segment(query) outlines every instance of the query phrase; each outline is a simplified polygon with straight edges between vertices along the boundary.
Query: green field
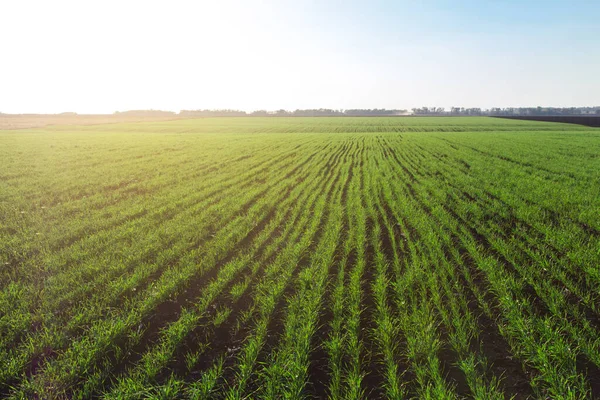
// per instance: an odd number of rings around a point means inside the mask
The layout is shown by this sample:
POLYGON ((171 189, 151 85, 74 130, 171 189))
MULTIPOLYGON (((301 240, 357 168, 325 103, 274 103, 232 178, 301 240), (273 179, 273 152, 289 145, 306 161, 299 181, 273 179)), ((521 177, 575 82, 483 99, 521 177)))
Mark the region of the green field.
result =
POLYGON ((165 122, 51 127, 0 133, 0 398, 214 399, 386 398, 569 399, 600 398, 600 130, 572 125, 487 118, 213 118, 165 122))

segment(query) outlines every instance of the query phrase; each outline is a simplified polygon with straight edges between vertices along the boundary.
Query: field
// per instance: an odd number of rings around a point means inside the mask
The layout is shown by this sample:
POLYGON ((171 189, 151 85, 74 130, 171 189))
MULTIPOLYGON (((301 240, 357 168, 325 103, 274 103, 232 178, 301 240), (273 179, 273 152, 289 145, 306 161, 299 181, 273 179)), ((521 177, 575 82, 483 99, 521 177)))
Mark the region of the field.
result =
POLYGON ((81 126, 54 126, 0 133, 0 398, 217 399, 385 398, 568 399, 600 398, 600 130, 574 125, 488 118, 220 118, 81 126))
POLYGON ((504 116, 501 118, 536 121, 555 122, 577 124, 579 124, 591 127, 600 127, 600 115, 586 116, 581 116, 575 115, 577 116, 504 116))
POLYGON ((174 120, 180 118, 176 115, 171 116, 157 115, 132 115, 125 113, 105 115, 87 115, 51 114, 4 114, 0 113, 0 130, 10 130, 32 128, 39 128, 51 125, 87 125, 117 123, 150 122, 174 120))

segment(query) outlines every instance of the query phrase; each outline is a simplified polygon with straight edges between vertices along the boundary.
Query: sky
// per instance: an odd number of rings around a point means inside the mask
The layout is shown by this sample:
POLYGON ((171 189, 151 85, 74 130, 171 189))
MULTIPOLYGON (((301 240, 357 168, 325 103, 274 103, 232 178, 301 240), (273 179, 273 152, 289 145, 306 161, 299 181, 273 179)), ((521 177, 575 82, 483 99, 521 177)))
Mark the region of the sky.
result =
POLYGON ((205 109, 275 110, 280 109, 329 108, 336 109, 369 108, 407 109, 424 106, 447 107, 600 106, 600 0, 506 0, 330 1, 294 0, 134 1, 0 0, 0 113, 106 113, 136 109, 182 110, 205 109))

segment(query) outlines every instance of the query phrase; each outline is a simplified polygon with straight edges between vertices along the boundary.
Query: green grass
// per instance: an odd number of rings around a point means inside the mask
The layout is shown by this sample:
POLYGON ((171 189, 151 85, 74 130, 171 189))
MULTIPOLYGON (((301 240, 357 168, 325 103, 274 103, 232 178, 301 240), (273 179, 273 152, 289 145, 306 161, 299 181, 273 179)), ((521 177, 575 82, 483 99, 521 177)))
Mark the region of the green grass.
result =
POLYGON ((491 399, 552 398, 583 399, 600 396, 600 130, 572 125, 486 118, 212 118, 166 122, 54 127, 0 133, 0 398, 115 398, 271 399, 464 398, 491 399))

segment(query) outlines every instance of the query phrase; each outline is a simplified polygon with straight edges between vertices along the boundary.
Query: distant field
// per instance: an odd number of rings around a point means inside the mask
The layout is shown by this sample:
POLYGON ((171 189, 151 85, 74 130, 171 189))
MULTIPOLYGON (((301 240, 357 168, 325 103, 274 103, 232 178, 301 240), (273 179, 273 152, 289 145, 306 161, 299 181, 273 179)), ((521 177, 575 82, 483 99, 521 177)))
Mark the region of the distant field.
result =
POLYGON ((600 130, 573 125, 488 118, 210 118, 198 120, 82 126, 60 126, 0 133, 0 398, 203 399, 399 398, 566 399, 600 398, 600 130))
POLYGON ((71 115, 57 114, 53 115, 35 114, 25 115, 11 114, 4 114, 0 113, 0 130, 9 130, 33 128, 38 128, 53 125, 93 125, 98 124, 159 121, 163 121, 179 119, 177 115, 171 116, 139 116, 123 114, 105 115, 71 115))
POLYGON ((505 116, 500 118, 516 119, 519 120, 540 121, 564 123, 577 124, 593 127, 600 127, 600 114, 595 116, 505 116))

